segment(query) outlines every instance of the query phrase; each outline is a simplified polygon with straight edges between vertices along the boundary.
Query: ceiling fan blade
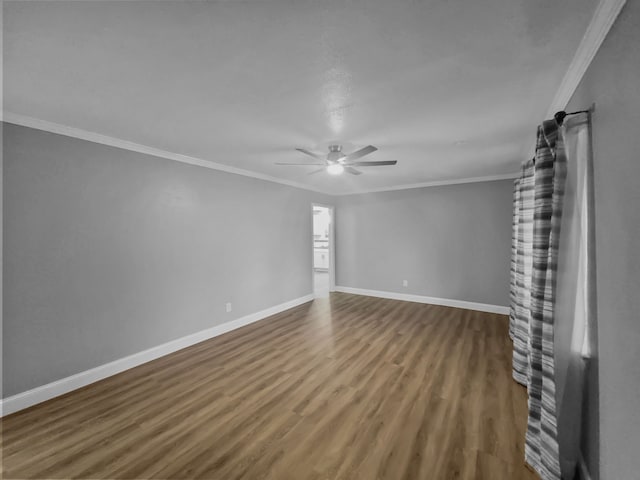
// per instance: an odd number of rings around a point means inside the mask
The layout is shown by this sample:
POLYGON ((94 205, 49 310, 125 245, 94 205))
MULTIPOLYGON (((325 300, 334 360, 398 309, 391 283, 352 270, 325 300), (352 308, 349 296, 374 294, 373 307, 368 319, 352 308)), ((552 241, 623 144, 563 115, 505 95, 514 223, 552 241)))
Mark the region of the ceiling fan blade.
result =
POLYGON ((308 155, 320 160, 325 160, 325 156, 315 153, 305 149, 300 148, 296 148, 296 150, 300 152, 308 155))
POLYGON ((374 152, 378 149, 377 148, 371 145, 370 145, 363 148, 345 156, 343 159, 344 162, 349 162, 357 159, 374 152))
POLYGON ((288 163, 276 162, 275 165, 290 165, 309 166, 315 166, 326 165, 323 163, 288 163))
POLYGON ((326 168, 322 168, 317 170, 316 170, 309 173, 307 174, 309 175, 313 175, 321 172, 326 171, 326 168))
POLYGON ((344 168, 346 172, 351 174, 354 175, 360 175, 364 172, 361 172, 351 167, 347 166, 344 167, 344 168))
POLYGON ((375 166, 396 165, 397 163, 396 159, 391 161, 373 161, 353 162, 343 164, 346 166, 348 165, 351 166, 375 166))

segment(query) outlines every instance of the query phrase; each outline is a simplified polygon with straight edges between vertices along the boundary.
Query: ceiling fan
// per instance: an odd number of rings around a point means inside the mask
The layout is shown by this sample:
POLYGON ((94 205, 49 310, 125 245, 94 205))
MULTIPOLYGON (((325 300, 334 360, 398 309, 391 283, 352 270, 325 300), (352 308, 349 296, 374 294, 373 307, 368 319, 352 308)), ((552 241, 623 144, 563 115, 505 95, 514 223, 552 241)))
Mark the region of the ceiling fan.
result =
POLYGON ((398 164, 396 160, 386 161, 355 161, 360 158, 376 151, 376 147, 369 145, 349 154, 342 153, 342 145, 330 145, 328 154, 324 155, 312 152, 308 150, 300 148, 296 148, 296 150, 323 162, 321 163, 276 163, 276 165, 284 165, 321 166, 323 167, 308 174, 310 175, 315 174, 326 170, 329 174, 336 175, 346 172, 355 175, 359 175, 363 173, 353 167, 385 166, 398 164))

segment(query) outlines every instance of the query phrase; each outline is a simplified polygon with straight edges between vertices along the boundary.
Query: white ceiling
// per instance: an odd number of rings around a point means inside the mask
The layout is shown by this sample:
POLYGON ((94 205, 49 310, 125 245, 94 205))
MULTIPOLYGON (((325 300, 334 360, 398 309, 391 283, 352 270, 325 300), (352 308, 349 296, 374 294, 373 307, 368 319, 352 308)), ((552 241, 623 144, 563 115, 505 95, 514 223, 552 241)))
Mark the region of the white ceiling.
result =
POLYGON ((202 2, 188 1, 37 1, 4 2, 4 106, 7 111, 251 171, 333 193, 378 189, 418 183, 515 173, 567 69, 596 7, 597 0, 485 0, 481 1, 359 0, 223 0, 202 2), (274 162, 314 161, 293 150, 296 146, 325 152, 327 144, 337 140, 348 150, 372 144, 380 148, 366 160, 399 160, 397 167, 362 168, 364 176, 306 175, 315 168, 274 166, 274 162))

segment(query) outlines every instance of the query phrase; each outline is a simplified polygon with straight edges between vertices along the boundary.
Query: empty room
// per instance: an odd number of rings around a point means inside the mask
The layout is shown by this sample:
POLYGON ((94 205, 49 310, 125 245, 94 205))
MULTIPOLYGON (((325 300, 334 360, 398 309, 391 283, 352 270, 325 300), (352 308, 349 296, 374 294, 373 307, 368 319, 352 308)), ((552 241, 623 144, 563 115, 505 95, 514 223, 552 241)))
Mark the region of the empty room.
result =
POLYGON ((640 468, 640 1, 634 0, 452 0, 95 0, 6 0, 2 2, 2 236, 0 377, 1 479, 534 480, 639 480, 640 468))

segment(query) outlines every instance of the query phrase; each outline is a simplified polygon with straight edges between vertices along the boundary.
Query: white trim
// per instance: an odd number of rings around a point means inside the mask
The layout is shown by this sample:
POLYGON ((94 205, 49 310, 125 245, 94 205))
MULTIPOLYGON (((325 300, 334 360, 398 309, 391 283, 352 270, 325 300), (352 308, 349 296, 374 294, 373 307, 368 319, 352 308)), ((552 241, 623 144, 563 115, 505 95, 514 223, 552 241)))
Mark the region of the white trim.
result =
POLYGON ((330 254, 329 263, 330 267, 329 276, 329 292, 335 292, 336 256, 335 229, 335 206, 329 206, 330 217, 329 236, 330 241, 329 244, 329 256, 330 254))
MULTIPOLYGON (((566 72, 546 113, 545 119, 551 119, 556 112, 564 110, 578 87, 585 73, 603 42, 615 20, 626 2, 626 0, 600 0, 589 24, 566 72)), ((522 152, 522 158, 530 158, 535 150, 535 139, 527 141, 522 152)), ((580 109, 585 109, 595 110, 595 105, 581 106, 580 109)))
POLYGON ((0 401, 0 416, 7 415, 72 391, 116 374, 209 339, 250 324, 313 300, 314 296, 310 294, 213 327, 148 349, 94 368, 6 398, 0 401))
POLYGON ((515 178, 520 174, 516 173, 501 174, 489 176, 452 179, 386 187, 375 189, 367 189, 341 193, 335 193, 323 190, 309 185, 287 180, 194 157, 183 155, 85 130, 27 116, 7 111, 3 111, 1 120, 4 122, 101 144, 193 165, 258 179, 316 192, 331 196, 336 196, 389 191, 428 187, 481 182, 515 178))
MULTIPOLYGON (((393 191, 418 188, 491 181, 515 178, 519 175, 515 173, 427 182, 361 190, 336 194, 308 185, 222 164, 159 149, 116 138, 7 111, 2 111, 2 121, 116 147, 203 167, 259 179, 334 196, 393 191)), ((546 118, 551 118, 556 111, 564 109, 570 100, 623 6, 627 0, 600 0, 591 21, 548 109, 546 118)), ((534 146, 528 143, 522 156, 527 157, 534 146)))
POLYGON ((479 311, 507 315, 509 314, 509 306, 494 305, 460 300, 399 293, 340 286, 336 286, 336 291, 345 293, 383 298, 413 302, 453 307, 479 311))
POLYGON ((313 212, 315 207, 328 208, 330 217, 329 232, 329 266, 328 270, 329 276, 329 292, 335 291, 335 274, 336 270, 335 239, 335 207, 332 205, 312 202, 311 207, 312 224, 311 227, 311 243, 312 247, 311 252, 312 257, 311 264, 311 272, 314 295, 315 297, 315 251, 313 242, 314 238, 313 212))
POLYGON ((547 112, 547 118, 551 118, 555 112, 564 109, 569 102, 588 68, 608 33, 616 18, 627 0, 601 0, 598 5, 575 54, 547 112))
POLYGON ((370 193, 387 192, 391 191, 412 189, 439 186, 484 182, 496 181, 500 180, 513 179, 517 178, 521 174, 517 173, 508 173, 506 174, 502 174, 478 177, 473 177, 426 182, 411 184, 407 184, 395 186, 353 191, 352 192, 338 193, 331 194, 337 196, 352 195, 370 193))
MULTIPOLYGON (((547 111, 545 118, 552 118, 555 113, 565 109, 579 85, 581 81, 612 26, 627 0, 600 0, 574 55, 547 111)), ((522 153, 522 158, 530 158, 535 150, 535 139, 528 142, 522 153)), ((579 109, 594 110, 594 105, 588 106, 584 105, 579 109)))
POLYGON ((591 478, 589 470, 583 455, 581 451, 580 451, 579 455, 578 464, 578 468, 580 472, 580 476, 581 480, 591 480, 591 478))
POLYGON ((120 139, 81 129, 5 111, 3 121, 9 123, 84 140, 105 145, 189 164, 272 182, 282 184, 293 187, 317 192, 329 195, 329 193, 312 186, 259 173, 190 156, 175 153, 125 140, 120 139))

